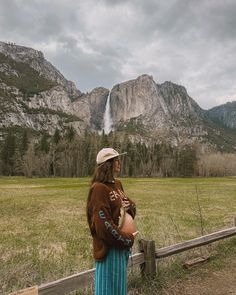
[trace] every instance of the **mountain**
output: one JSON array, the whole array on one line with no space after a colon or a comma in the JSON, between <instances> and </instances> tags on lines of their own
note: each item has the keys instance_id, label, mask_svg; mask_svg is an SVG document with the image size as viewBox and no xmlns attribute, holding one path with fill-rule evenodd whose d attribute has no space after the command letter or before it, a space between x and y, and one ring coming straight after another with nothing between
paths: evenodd
<instances>
[{"instance_id":1,"label":"mountain","mask_svg":"<svg viewBox=\"0 0 236 295\"><path fill-rule=\"evenodd\" d=\"M52 65L45 59L42 53L36 50L22 46L0 42L0 128L7 128L13 126L19 126L33 129L37 131L45 131L51 134L57 129L63 130L69 126L73 126L78 133L80 133L89 128L98 129L102 127L102 118L105 108L106 101L109 90L100 87L87 94L83 94L80 90L78 90L73 82L66 80L62 74ZM97 116L93 115L96 110Z\"/></svg>"},{"instance_id":2,"label":"mountain","mask_svg":"<svg viewBox=\"0 0 236 295\"><path fill-rule=\"evenodd\" d=\"M208 114L211 119L216 122L222 125L223 126L233 129L236 129L236 101L232 101L234 102L227 102L227 103L213 108L209 110L208 109Z\"/></svg>"},{"instance_id":3,"label":"mountain","mask_svg":"<svg viewBox=\"0 0 236 295\"><path fill-rule=\"evenodd\" d=\"M63 75L49 62L44 58L43 53L34 49L9 43L0 42L0 52L4 55L8 57L16 62L26 64L39 73L39 76L43 76L46 80L55 81L56 84L63 85L67 92L71 98L75 98L81 95L81 93L76 87L74 83L65 79ZM5 65L8 69L8 74L9 71L13 74L11 70L11 65ZM15 74L18 72L16 70Z\"/></svg>"},{"instance_id":4,"label":"mountain","mask_svg":"<svg viewBox=\"0 0 236 295\"><path fill-rule=\"evenodd\" d=\"M235 115L231 111L233 104L224 109L224 116L214 108L209 111L202 110L198 105L188 94L186 89L182 86L169 82L158 84L154 81L152 76L142 75L136 79L117 84L111 90L101 87L96 88L85 94L78 90L73 82L69 81L50 63L44 58L43 53L34 49L18 45L0 42L0 132L15 126L27 128L40 132L44 131L53 134L57 128L63 132L72 125L78 134L83 134L86 130L97 132L104 129L104 115L107 101L110 93L110 108L112 129L121 135L126 134L133 140L147 143L151 140L157 142L168 142L174 145L196 144L220 150L234 150L236 139L235 132L225 127L220 118L225 117L225 125L235 128Z\"/></svg>"},{"instance_id":5,"label":"mountain","mask_svg":"<svg viewBox=\"0 0 236 295\"><path fill-rule=\"evenodd\" d=\"M196 133L201 136L202 130L204 112L193 99L189 97L185 88L168 81L159 85L154 81L152 76L147 75L143 75L135 79L114 86L111 92L111 114L115 128L126 125L130 122L139 122L147 128L155 130L159 129L166 130L174 130L177 132L185 129L186 132L193 135ZM121 112L120 113L120 109L125 111Z\"/></svg>"},{"instance_id":6,"label":"mountain","mask_svg":"<svg viewBox=\"0 0 236 295\"><path fill-rule=\"evenodd\" d=\"M169 141L174 145L181 145L198 143L210 146L216 149L225 150L235 149L235 135L224 128L216 122L211 119L207 111L201 109L198 105L188 94L185 88L170 82L166 82L162 84L158 84L154 81L152 76L146 75L142 75L136 79L115 85L111 91L111 116L113 120L113 128L120 131L125 130L129 133L140 139L148 141L150 137L159 142Z\"/></svg>"}]
</instances>

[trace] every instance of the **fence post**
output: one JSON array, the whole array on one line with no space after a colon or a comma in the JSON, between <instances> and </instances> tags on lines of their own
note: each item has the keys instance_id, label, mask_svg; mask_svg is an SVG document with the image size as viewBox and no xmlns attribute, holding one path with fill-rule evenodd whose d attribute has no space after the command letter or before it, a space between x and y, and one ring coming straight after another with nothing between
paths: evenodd
<instances>
[{"instance_id":1,"label":"fence post","mask_svg":"<svg viewBox=\"0 0 236 295\"><path fill-rule=\"evenodd\" d=\"M140 265L141 271L142 276L147 277L152 277L156 275L156 262L155 247L155 243L152 239L152 241L147 241L142 239L140 240L139 241L139 251L144 253L144 263Z\"/></svg>"}]
</instances>

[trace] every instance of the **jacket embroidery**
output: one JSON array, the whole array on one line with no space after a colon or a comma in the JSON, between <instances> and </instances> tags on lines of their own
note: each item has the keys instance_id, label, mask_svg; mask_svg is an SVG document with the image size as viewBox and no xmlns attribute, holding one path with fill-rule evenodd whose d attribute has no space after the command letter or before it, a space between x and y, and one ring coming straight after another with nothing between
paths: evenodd
<instances>
[{"instance_id":1,"label":"jacket embroidery","mask_svg":"<svg viewBox=\"0 0 236 295\"><path fill-rule=\"evenodd\" d=\"M116 229L114 229L112 225L111 225L109 221L105 220L104 220L104 224L107 230L110 231L110 232L115 239L119 241L119 240L123 242L126 245L130 245L131 242L132 244L132 240L130 239L125 239L118 233ZM99 212L99 215L101 219L106 219L104 212L101 209Z\"/></svg>"}]
</instances>

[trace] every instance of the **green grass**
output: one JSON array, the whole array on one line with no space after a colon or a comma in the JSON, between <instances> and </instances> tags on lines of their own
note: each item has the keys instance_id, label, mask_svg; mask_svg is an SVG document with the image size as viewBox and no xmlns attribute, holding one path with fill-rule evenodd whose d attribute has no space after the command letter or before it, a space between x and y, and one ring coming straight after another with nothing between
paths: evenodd
<instances>
[{"instance_id":1,"label":"green grass","mask_svg":"<svg viewBox=\"0 0 236 295\"><path fill-rule=\"evenodd\" d=\"M91 237L86 223L85 208L89 182L89 178L61 178L41 179L35 178L29 179L18 177L2 177L0 183L0 292L8 292L37 284L49 282L93 267ZM128 179L121 179L127 195L137 203L137 216L136 221L140 234L139 238L154 239L157 248L169 245L199 236L202 230L205 234L225 228L233 226L233 219L235 212L236 178L201 178L181 179L171 178L167 179L149 178ZM140 275L138 269L130 273L130 287L139 290L145 290L151 294L150 288L161 288L169 281L180 276L184 276L186 272L182 269L181 264L183 260L207 252L215 253L219 251L229 256L236 243L223 241L212 245L164 259L159 264L160 273L158 277L158 281L154 280L153 285L140 283ZM221 260L213 260L212 265L221 265ZM203 229L201 227L199 204L201 209ZM138 251L137 241L133 248L133 253ZM141 291L135 294L146 294Z\"/></svg>"}]
</instances>

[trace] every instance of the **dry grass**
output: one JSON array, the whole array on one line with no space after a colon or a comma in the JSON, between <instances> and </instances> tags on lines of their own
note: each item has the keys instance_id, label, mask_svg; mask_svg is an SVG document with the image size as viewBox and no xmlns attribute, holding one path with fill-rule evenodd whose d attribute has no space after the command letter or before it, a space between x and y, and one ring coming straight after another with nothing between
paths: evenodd
<instances>
[{"instance_id":1,"label":"dry grass","mask_svg":"<svg viewBox=\"0 0 236 295\"><path fill-rule=\"evenodd\" d=\"M86 222L85 208L89 179L85 178L75 179L65 178L45 179L6 178L0 178L0 223L1 227L0 242L0 293L20 289L25 287L50 281L93 267L91 240ZM149 179L122 179L123 185L128 196L136 202L138 208L136 221L140 232L140 238L151 239L155 240L157 247L161 247L199 236L203 228L204 233L209 233L224 228L232 226L235 212L236 178L162 179ZM193 250L165 260L159 263L163 273L182 275L178 262L189 257L199 255L199 251L211 252L215 249L212 245L198 250ZM145 284L140 287L137 282L138 273L134 269L130 276L130 285L134 294L145 294L150 285L146 287L145 291L140 291ZM160 280L153 283L152 289L159 288L161 284ZM202 219L199 213L199 203L201 207ZM137 251L137 242L134 247L133 252ZM198 200L196 194L196 186L198 191ZM135 293L137 289L141 293Z\"/></svg>"}]
</instances>

